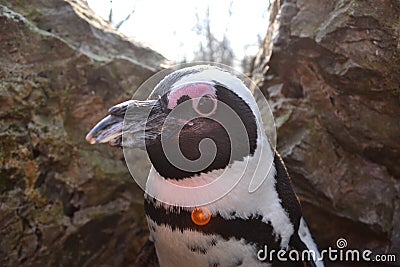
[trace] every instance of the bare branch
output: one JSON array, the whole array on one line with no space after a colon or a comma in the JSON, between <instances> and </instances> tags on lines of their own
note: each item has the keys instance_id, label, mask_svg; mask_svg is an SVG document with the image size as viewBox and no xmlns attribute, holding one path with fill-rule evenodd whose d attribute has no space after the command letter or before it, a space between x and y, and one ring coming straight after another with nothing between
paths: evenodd
<instances>
[{"instance_id":1,"label":"bare branch","mask_svg":"<svg viewBox=\"0 0 400 267\"><path fill-rule=\"evenodd\" d=\"M108 19L108 20L111 24L113 21L113 13L112 0L110 0L110 9Z\"/></svg>"},{"instance_id":2,"label":"bare branch","mask_svg":"<svg viewBox=\"0 0 400 267\"><path fill-rule=\"evenodd\" d=\"M135 11L135 9L132 9L132 10L124 19L117 23L114 23L113 12L113 0L110 0L110 9L108 19L109 22L113 24L116 29L119 29L125 22L129 20L131 16Z\"/></svg>"},{"instance_id":3,"label":"bare branch","mask_svg":"<svg viewBox=\"0 0 400 267\"><path fill-rule=\"evenodd\" d=\"M135 11L135 9L133 9L125 18L116 25L115 24L116 29L119 29L122 25L124 23L129 20L129 19L131 16Z\"/></svg>"}]
</instances>

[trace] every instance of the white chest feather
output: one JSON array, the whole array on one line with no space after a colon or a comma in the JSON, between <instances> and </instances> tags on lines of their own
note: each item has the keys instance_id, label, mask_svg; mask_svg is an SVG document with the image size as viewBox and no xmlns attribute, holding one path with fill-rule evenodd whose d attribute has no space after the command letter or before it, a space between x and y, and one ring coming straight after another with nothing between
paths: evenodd
<instances>
[{"instance_id":1,"label":"white chest feather","mask_svg":"<svg viewBox=\"0 0 400 267\"><path fill-rule=\"evenodd\" d=\"M265 148L261 154L261 149L257 149L255 155L247 160L239 162L235 162L228 168L224 170L216 170L191 179L187 179L173 183L163 178L153 169L151 170L147 184L147 190L148 194L162 200L169 204L161 204L167 209L173 206L189 207L194 206L206 206L213 216L217 214L226 219L240 218L247 219L260 214L263 222L270 223L274 231L275 236L279 236L281 240L280 246L287 249L290 238L294 231L293 225L290 220L286 211L282 208L281 201L275 188L275 167L264 163L273 159L273 155L270 151L269 145L264 142L263 147ZM249 192L249 186L253 180L261 180L265 177L265 181L253 192ZM240 176L237 182L229 192L225 194L221 193L226 191L226 182L229 183L236 178ZM204 203L207 198L211 199L213 196L219 194L223 196L215 201L202 205L198 205L198 203ZM213 186L209 188L205 187L197 187L190 191L193 186L198 186L211 183ZM215 181L218 176L220 178Z\"/></svg>"},{"instance_id":2,"label":"white chest feather","mask_svg":"<svg viewBox=\"0 0 400 267\"><path fill-rule=\"evenodd\" d=\"M226 240L216 235L205 235L202 233L189 230L185 230L182 232L178 230L173 231L170 227L163 225L160 226L148 218L148 222L151 230L151 234L155 243L157 254L159 261L161 267L179 267L183 266L198 267L230 267L243 266L264 267L271 266L267 263L263 263L257 259L257 251L255 247L247 243L243 240L237 240L233 238Z\"/></svg>"}]
</instances>

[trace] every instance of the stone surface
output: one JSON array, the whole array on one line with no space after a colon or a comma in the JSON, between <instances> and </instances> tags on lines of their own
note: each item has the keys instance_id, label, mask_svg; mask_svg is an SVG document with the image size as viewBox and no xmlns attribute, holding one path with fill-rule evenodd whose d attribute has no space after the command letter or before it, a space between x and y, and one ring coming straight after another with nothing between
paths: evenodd
<instances>
[{"instance_id":1,"label":"stone surface","mask_svg":"<svg viewBox=\"0 0 400 267\"><path fill-rule=\"evenodd\" d=\"M147 238L147 230L142 207L143 193L131 179L122 156L122 151L104 146L90 146L84 139L86 133L106 112L110 106L130 98L139 84L167 63L161 55L121 35L100 19L81 1L42 0L28 1L0 1L0 163L0 266L126 266L133 263L138 251Z\"/></svg>"},{"instance_id":2,"label":"stone surface","mask_svg":"<svg viewBox=\"0 0 400 267\"><path fill-rule=\"evenodd\" d=\"M278 143L278 148L285 161L303 205L303 209L321 248L336 247L336 240L341 237L347 239L349 248L371 249L375 253L395 253L400 260L400 124L399 118L400 110L400 2L393 0L366 1L346 0L324 1L308 0L280 0L271 4L271 23L262 48L256 57L252 72L253 78L268 97L276 120Z\"/></svg>"}]
</instances>

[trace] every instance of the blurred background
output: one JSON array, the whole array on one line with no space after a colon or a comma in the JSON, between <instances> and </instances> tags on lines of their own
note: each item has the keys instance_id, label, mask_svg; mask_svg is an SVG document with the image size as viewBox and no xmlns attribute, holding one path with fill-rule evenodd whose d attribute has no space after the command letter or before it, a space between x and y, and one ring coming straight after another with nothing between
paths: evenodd
<instances>
[{"instance_id":1,"label":"blurred background","mask_svg":"<svg viewBox=\"0 0 400 267\"><path fill-rule=\"evenodd\" d=\"M397 261L373 263L343 262L327 262L325 266L400 266L400 36L400 2L396 0L363 1L355 0L197 1L37 0L0 0L0 266L131 266L148 235L143 209L143 193L130 176L121 150L104 145L91 146L85 140L85 134L106 114L109 107L131 98L135 90L150 76L174 63L207 60L228 64L246 73L257 84L268 100L274 115L277 129L277 149L284 159L303 209L320 249L335 248L338 238L346 238L349 249L371 249L373 254L396 255Z\"/></svg>"},{"instance_id":2,"label":"blurred background","mask_svg":"<svg viewBox=\"0 0 400 267\"><path fill-rule=\"evenodd\" d=\"M261 44L267 30L269 14L268 9L268 1L262 0L252 0L248 2L228 0L214 1L181 1L177 0L167 1L161 1L153 0L149 1L139 0L135 1L113 0L88 0L88 5L99 15L104 19L112 23L114 27L126 35L149 46L160 53L173 62L203 61L218 62L244 70L248 68L250 59L255 56ZM257 27L257 25L264 25L267 27Z\"/></svg>"}]
</instances>

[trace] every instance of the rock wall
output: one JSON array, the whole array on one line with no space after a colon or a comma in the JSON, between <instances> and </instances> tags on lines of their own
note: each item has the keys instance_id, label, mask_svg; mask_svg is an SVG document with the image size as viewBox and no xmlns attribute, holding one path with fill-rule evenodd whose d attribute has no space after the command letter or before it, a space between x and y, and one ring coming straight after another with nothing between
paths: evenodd
<instances>
[{"instance_id":1,"label":"rock wall","mask_svg":"<svg viewBox=\"0 0 400 267\"><path fill-rule=\"evenodd\" d=\"M0 266L126 266L133 262L137 252L147 237L142 204L143 194L130 177L120 150L102 146L90 146L84 139L86 133L106 112L109 107L129 98L140 83L160 69L166 62L161 55L115 32L108 24L97 18L82 1L43 0L27 1L10 1L0 0L0 174Z\"/></svg>"},{"instance_id":2,"label":"rock wall","mask_svg":"<svg viewBox=\"0 0 400 267\"><path fill-rule=\"evenodd\" d=\"M277 128L278 148L285 161L303 205L303 209L321 248L336 247L336 239L347 238L349 248L371 249L376 253L396 253L400 259L400 110L400 2L393 0L367 1L349 0L277 0L271 6L271 23L262 48L256 57L252 72L253 77L268 97L274 112Z\"/></svg>"}]
</instances>

